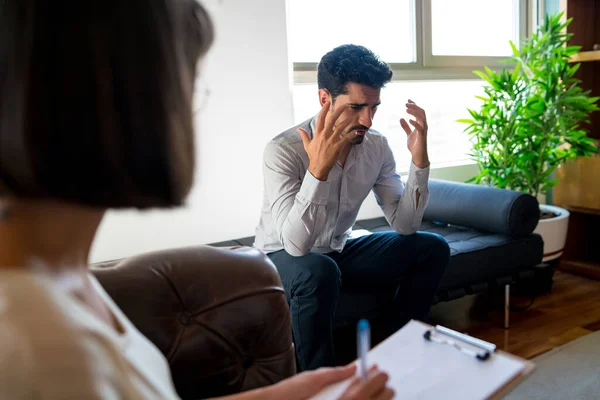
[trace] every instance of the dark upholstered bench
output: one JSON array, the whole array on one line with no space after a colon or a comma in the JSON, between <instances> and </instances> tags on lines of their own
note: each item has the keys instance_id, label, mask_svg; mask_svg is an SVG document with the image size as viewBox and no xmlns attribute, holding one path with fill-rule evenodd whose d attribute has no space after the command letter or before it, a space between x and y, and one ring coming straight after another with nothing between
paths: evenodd
<instances>
[{"instance_id":1,"label":"dark upholstered bench","mask_svg":"<svg viewBox=\"0 0 600 400\"><path fill-rule=\"evenodd\" d=\"M444 237L451 247L451 260L441 283L435 302L457 299L466 295L483 292L496 287L506 287L508 296L508 285L533 276L533 267L541 263L543 254L543 242L540 236L532 233L539 221L539 205L535 198L527 194L484 186L430 179L430 199L420 230L436 233ZM390 301L394 293L354 293L345 291L342 287L335 324L340 327L355 323L357 316L369 316ZM384 217L358 221L353 229L374 232L391 229ZM248 237L212 244L214 246L252 246L255 238ZM504 321L508 326L508 313Z\"/></svg>"}]
</instances>

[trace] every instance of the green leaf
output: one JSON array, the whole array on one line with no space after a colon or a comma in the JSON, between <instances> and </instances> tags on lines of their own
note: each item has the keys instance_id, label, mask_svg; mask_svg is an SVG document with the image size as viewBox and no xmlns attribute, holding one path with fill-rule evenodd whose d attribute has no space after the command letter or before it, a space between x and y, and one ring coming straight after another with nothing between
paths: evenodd
<instances>
[{"instance_id":1,"label":"green leaf","mask_svg":"<svg viewBox=\"0 0 600 400\"><path fill-rule=\"evenodd\" d=\"M600 101L600 97L589 97L587 100L589 104L593 104L598 102L599 99Z\"/></svg>"},{"instance_id":2,"label":"green leaf","mask_svg":"<svg viewBox=\"0 0 600 400\"><path fill-rule=\"evenodd\" d=\"M477 112L471 109L468 109L469 114L470 113L474 120L479 120L480 118L479 114L477 114Z\"/></svg>"},{"instance_id":3,"label":"green leaf","mask_svg":"<svg viewBox=\"0 0 600 400\"><path fill-rule=\"evenodd\" d=\"M565 49L565 53L567 56L571 56L580 52L582 46L577 46L571 45L573 46L567 46Z\"/></svg>"},{"instance_id":4,"label":"green leaf","mask_svg":"<svg viewBox=\"0 0 600 400\"><path fill-rule=\"evenodd\" d=\"M509 41L511 48L513 52L514 57L519 57L520 55L519 51L512 41Z\"/></svg>"},{"instance_id":5,"label":"green leaf","mask_svg":"<svg viewBox=\"0 0 600 400\"><path fill-rule=\"evenodd\" d=\"M575 63L570 69L569 67L568 76L568 77L572 77L579 69L581 65L580 63Z\"/></svg>"},{"instance_id":6,"label":"green leaf","mask_svg":"<svg viewBox=\"0 0 600 400\"><path fill-rule=\"evenodd\" d=\"M491 69L487 66L484 66L484 68L488 76L492 79L493 79L497 78L497 74Z\"/></svg>"},{"instance_id":7,"label":"green leaf","mask_svg":"<svg viewBox=\"0 0 600 400\"><path fill-rule=\"evenodd\" d=\"M520 74L520 64L517 64L514 69L511 78L514 82L515 81L517 80Z\"/></svg>"},{"instance_id":8,"label":"green leaf","mask_svg":"<svg viewBox=\"0 0 600 400\"><path fill-rule=\"evenodd\" d=\"M494 83L491 78L487 76L487 75L480 71L473 71L474 74L478 76L482 79L486 81L491 85L494 86Z\"/></svg>"}]
</instances>

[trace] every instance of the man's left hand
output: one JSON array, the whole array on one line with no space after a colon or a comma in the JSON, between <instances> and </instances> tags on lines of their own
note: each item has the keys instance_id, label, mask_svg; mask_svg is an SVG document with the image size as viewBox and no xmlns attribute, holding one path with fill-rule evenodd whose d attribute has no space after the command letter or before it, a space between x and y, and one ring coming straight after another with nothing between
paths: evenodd
<instances>
[{"instance_id":1,"label":"man's left hand","mask_svg":"<svg viewBox=\"0 0 600 400\"><path fill-rule=\"evenodd\" d=\"M415 119L411 119L410 123L415 129L411 129L408 122L403 118L400 120L400 124L406 133L407 135L407 146L412 156L412 161L417 167L422 168L429 166L429 161L427 149L427 124L425 111L414 103L411 99L406 103L407 113L415 117Z\"/></svg>"}]
</instances>

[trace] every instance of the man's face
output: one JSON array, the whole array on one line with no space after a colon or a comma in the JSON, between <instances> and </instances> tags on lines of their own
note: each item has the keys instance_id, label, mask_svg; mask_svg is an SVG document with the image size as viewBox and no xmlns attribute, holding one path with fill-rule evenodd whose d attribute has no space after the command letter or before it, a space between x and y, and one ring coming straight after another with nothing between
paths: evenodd
<instances>
[{"instance_id":1,"label":"man's face","mask_svg":"<svg viewBox=\"0 0 600 400\"><path fill-rule=\"evenodd\" d=\"M347 90L347 94L343 94L336 97L332 104L334 110L338 107L344 105L348 105L347 109L337 120L341 122L347 118L352 118L352 122L347 130L344 134L356 131L357 135L350 143L354 145L362 143L367 132L371 127L374 116L380 103L380 89L376 89L371 87L350 82L346 86ZM326 90L321 89L320 94L321 104L332 98Z\"/></svg>"}]
</instances>

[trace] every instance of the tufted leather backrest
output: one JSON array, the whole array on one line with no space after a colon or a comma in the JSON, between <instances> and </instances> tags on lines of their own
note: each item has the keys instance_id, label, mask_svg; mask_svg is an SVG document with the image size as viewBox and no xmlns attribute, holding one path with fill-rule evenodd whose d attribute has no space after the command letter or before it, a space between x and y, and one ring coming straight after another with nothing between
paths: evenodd
<instances>
[{"instance_id":1,"label":"tufted leather backrest","mask_svg":"<svg viewBox=\"0 0 600 400\"><path fill-rule=\"evenodd\" d=\"M218 248L207 246L198 246L154 252L120 260L93 265L91 270L109 294L139 330L155 344L168 359L177 391L183 399L196 399L224 395L268 385L295 374L295 359L292 341L289 310L278 274L270 260L259 251L246 247Z\"/></svg>"}]
</instances>

